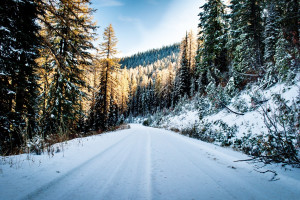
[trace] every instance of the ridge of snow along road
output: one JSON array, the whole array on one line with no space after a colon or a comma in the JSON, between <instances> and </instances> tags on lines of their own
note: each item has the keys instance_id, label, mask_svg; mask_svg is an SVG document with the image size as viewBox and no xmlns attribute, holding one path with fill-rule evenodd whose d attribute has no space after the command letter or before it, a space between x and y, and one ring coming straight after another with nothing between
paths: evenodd
<instances>
[{"instance_id":1,"label":"ridge of snow along road","mask_svg":"<svg viewBox=\"0 0 300 200\"><path fill-rule=\"evenodd\" d=\"M233 162L249 158L248 156L230 149L224 148L186 137L170 131L146 127L131 123L131 129L123 130L85 138L72 140L64 145L64 151L57 153L51 158L47 155L21 155L2 158L0 168L0 199L297 199L300 195L300 169L284 168L278 165L264 166L260 163ZM276 181L270 181L275 175L270 171L277 171ZM12 167L9 162L13 162Z\"/></svg>"}]
</instances>

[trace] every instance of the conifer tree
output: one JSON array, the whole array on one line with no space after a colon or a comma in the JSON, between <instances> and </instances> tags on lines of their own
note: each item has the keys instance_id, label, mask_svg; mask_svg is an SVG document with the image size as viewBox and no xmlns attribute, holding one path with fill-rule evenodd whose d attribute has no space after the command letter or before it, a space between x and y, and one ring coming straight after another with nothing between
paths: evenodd
<instances>
[{"instance_id":1,"label":"conifer tree","mask_svg":"<svg viewBox=\"0 0 300 200\"><path fill-rule=\"evenodd\" d=\"M181 45L181 56L180 67L178 73L178 81L179 81L177 85L178 88L177 89L180 96L182 97L187 94L188 95L189 95L190 87L191 73L189 57L189 53L188 48L189 50L188 41L188 34L186 34L186 36L182 42Z\"/></svg>"},{"instance_id":2,"label":"conifer tree","mask_svg":"<svg viewBox=\"0 0 300 200\"><path fill-rule=\"evenodd\" d=\"M193 31L190 31L188 34L188 60L190 71L191 76L194 78L195 78L196 72L195 73L196 67L196 60L195 60L197 48L197 44L194 37Z\"/></svg>"},{"instance_id":3,"label":"conifer tree","mask_svg":"<svg viewBox=\"0 0 300 200\"><path fill-rule=\"evenodd\" d=\"M130 89L129 88L129 77L127 69L126 68L122 70L120 77L120 87L121 95L120 99L121 105L121 112L122 114L127 111L127 107Z\"/></svg>"},{"instance_id":4,"label":"conifer tree","mask_svg":"<svg viewBox=\"0 0 300 200\"><path fill-rule=\"evenodd\" d=\"M196 58L197 62L197 69L200 74L200 89L203 94L205 92L205 88L211 80L208 80L208 70L217 86L224 78L221 76L228 71L227 54L227 50L225 47L226 42L225 21L224 17L225 11L224 12L225 7L221 0L210 0L200 8L203 9L199 15L200 17L200 23L198 27L200 28L199 37L201 44L199 47L198 54Z\"/></svg>"},{"instance_id":5,"label":"conifer tree","mask_svg":"<svg viewBox=\"0 0 300 200\"><path fill-rule=\"evenodd\" d=\"M299 44L300 46L299 39L299 17L300 13L299 4L299 0L280 0L278 2L281 12L280 18L283 33L284 36L292 46L294 46L299 49Z\"/></svg>"},{"instance_id":6,"label":"conifer tree","mask_svg":"<svg viewBox=\"0 0 300 200\"><path fill-rule=\"evenodd\" d=\"M173 68L172 63L169 63L169 64L166 76L166 81L165 85L163 89L163 99L164 99L166 103L166 107L170 107L172 103L172 95L171 95L174 88L174 82L175 74Z\"/></svg>"},{"instance_id":7,"label":"conifer tree","mask_svg":"<svg viewBox=\"0 0 300 200\"><path fill-rule=\"evenodd\" d=\"M37 103L37 97L38 89L36 72L37 68L35 60L38 56L37 48L39 47L39 41L37 34L39 28L36 23L38 11L36 2L32 0L11 1L13 0L3 0L0 4L0 89L0 146L0 154L16 153L16 150L23 145L26 139L30 139L36 131Z\"/></svg>"},{"instance_id":8,"label":"conifer tree","mask_svg":"<svg viewBox=\"0 0 300 200\"><path fill-rule=\"evenodd\" d=\"M299 15L300 17L299 0L282 0L277 4L279 4L280 20L281 29L278 40L276 44L275 63L275 67L277 71L278 69L279 75L279 79L284 80L292 80L295 74L299 72L300 60L300 52L299 31L300 33L299 26Z\"/></svg>"},{"instance_id":9,"label":"conifer tree","mask_svg":"<svg viewBox=\"0 0 300 200\"><path fill-rule=\"evenodd\" d=\"M81 107L81 104L86 95L83 91L85 84L83 76L83 68L92 64L92 56L89 50L94 49L92 42L95 35L94 31L96 27L91 19L94 10L89 8L90 0L78 0L72 1L66 0L62 1L46 0L41 2L40 6L46 13L40 17L43 29L41 33L43 37L44 47L42 57L48 57L45 60L46 63L41 63L43 67L47 65L50 66L48 81L49 85L45 92L46 104L46 112L42 119L42 124L44 131L44 135L55 133L65 135L73 133L83 115Z\"/></svg>"},{"instance_id":10,"label":"conifer tree","mask_svg":"<svg viewBox=\"0 0 300 200\"><path fill-rule=\"evenodd\" d=\"M264 35L264 62L266 72L267 80L272 84L273 81L270 79L274 79L275 82L277 78L277 73L278 73L275 67L275 57L274 59L276 48L276 44L279 38L280 28L280 21L279 8L277 2L277 0L269 0L267 1L266 2L266 9L267 13L265 26Z\"/></svg>"},{"instance_id":11,"label":"conifer tree","mask_svg":"<svg viewBox=\"0 0 300 200\"><path fill-rule=\"evenodd\" d=\"M233 59L232 63L234 75L236 85L239 85L240 88L244 86L245 83L247 83L247 78L255 77L259 77L264 73L263 64L263 51L264 47L262 33L263 35L262 20L262 10L261 1L257 0L246 0L242 1L236 0L232 0L230 5L231 11L230 16L229 14L231 27L230 28L230 40L228 44L227 44L232 52Z\"/></svg>"},{"instance_id":12,"label":"conifer tree","mask_svg":"<svg viewBox=\"0 0 300 200\"><path fill-rule=\"evenodd\" d=\"M111 24L105 29L103 36L104 41L100 46L100 54L102 58L101 62L100 83L100 89L97 97L95 111L96 109L96 129L106 130L108 127L108 119L111 106L111 93L115 93L114 89L115 90L117 86L117 80L113 77L113 73L117 73L119 69L119 59L115 58L117 51L116 47L117 43L117 39L113 28Z\"/></svg>"}]
</instances>

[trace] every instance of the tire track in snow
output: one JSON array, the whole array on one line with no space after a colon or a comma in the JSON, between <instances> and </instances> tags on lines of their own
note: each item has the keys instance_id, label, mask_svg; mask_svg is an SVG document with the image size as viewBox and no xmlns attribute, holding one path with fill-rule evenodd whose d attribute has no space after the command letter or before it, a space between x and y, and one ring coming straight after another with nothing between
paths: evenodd
<instances>
[{"instance_id":1,"label":"tire track in snow","mask_svg":"<svg viewBox=\"0 0 300 200\"><path fill-rule=\"evenodd\" d=\"M111 179L111 183L117 183L117 185L110 186L109 184L102 190L107 191L102 195L100 199L144 199L146 200L151 199L151 140L151 134L147 131L145 132L136 133L136 137L128 141L128 146L131 147L125 156L126 158L126 162L120 163L120 170L113 175ZM122 194L122 196L119 195Z\"/></svg>"},{"instance_id":2,"label":"tire track in snow","mask_svg":"<svg viewBox=\"0 0 300 200\"><path fill-rule=\"evenodd\" d=\"M73 175L77 172L79 171L86 166L90 165L91 164L98 159L110 151L111 151L115 148L118 148L120 144L124 143L132 137L132 133L130 133L130 135L126 137L123 138L99 153L87 161L72 169L59 177L56 178L48 183L44 185L27 195L26 196L25 198L20 198L23 199L29 199L29 200L33 199L37 199L37 197L43 193L44 193L49 189L65 179L72 176Z\"/></svg>"},{"instance_id":3,"label":"tire track in snow","mask_svg":"<svg viewBox=\"0 0 300 200\"><path fill-rule=\"evenodd\" d=\"M148 199L152 199L152 167L151 150L152 152L151 143L151 136L149 130L147 132L147 150L146 154L147 162L146 160L147 165L146 163L147 180L148 185L147 186L148 192L147 190L148 195Z\"/></svg>"}]
</instances>

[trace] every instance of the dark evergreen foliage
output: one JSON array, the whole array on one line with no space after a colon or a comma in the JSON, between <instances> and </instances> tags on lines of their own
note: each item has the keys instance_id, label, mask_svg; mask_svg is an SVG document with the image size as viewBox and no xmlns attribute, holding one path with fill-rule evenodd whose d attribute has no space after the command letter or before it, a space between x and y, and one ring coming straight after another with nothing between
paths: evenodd
<instances>
[{"instance_id":1,"label":"dark evergreen foliage","mask_svg":"<svg viewBox=\"0 0 300 200\"><path fill-rule=\"evenodd\" d=\"M182 53L181 58L180 67L178 70L178 83L176 88L178 91L179 96L182 97L185 95L190 95L190 90L191 82L190 84L191 76L191 70L189 65L188 54L188 36L186 33L186 36L182 43Z\"/></svg>"},{"instance_id":2,"label":"dark evergreen foliage","mask_svg":"<svg viewBox=\"0 0 300 200\"><path fill-rule=\"evenodd\" d=\"M92 65L92 58L90 50L95 48L92 43L94 36L94 30L97 28L93 24L90 18L94 10L88 7L90 0L77 1L79 2L67 1L60 1L55 4L51 1L46 1L46 3L41 3L41 9L47 12L40 17L43 30L43 46L44 56L49 58L43 63L43 67L48 67L50 77L48 77L49 81L48 86L43 86L45 90L45 101L46 103L45 112L42 117L43 137L53 134L57 134L68 137L70 134L74 134L83 116L81 104L85 97L85 94L83 90L86 86L83 76L83 71L82 67Z\"/></svg>"},{"instance_id":3,"label":"dark evergreen foliage","mask_svg":"<svg viewBox=\"0 0 300 200\"><path fill-rule=\"evenodd\" d=\"M0 152L4 154L9 153L16 153L15 148L19 148L24 144L25 140L31 138L36 131L37 105L37 92L38 88L36 71L37 67L35 60L38 56L39 41L37 34L39 28L36 23L38 11L35 1L31 0L22 0L18 1L8 0L2 0L0 6L0 92Z\"/></svg>"},{"instance_id":4,"label":"dark evergreen foliage","mask_svg":"<svg viewBox=\"0 0 300 200\"><path fill-rule=\"evenodd\" d=\"M201 7L199 28L200 28L199 39L201 43L199 47L198 54L196 59L197 61L198 73L200 73L200 89L204 94L206 85L213 81L217 86L222 82L226 82L228 78L223 76L228 72L227 51L225 45L227 41L226 35L225 12L225 7L221 0L210 0Z\"/></svg>"}]
</instances>

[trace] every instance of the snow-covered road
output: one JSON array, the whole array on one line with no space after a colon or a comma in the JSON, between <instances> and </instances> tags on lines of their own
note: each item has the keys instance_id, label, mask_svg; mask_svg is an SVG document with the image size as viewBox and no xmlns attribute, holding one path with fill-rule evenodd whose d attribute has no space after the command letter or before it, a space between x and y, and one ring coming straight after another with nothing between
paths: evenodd
<instances>
[{"instance_id":1,"label":"snow-covered road","mask_svg":"<svg viewBox=\"0 0 300 200\"><path fill-rule=\"evenodd\" d=\"M260 173L256 171L254 164L233 161L248 158L240 153L179 135L169 131L132 124L131 129L113 132L80 140L77 139L69 142L64 151L57 154L51 159L47 155L39 156L32 156L28 162L20 156L16 156L10 159L14 164L13 168L4 159L0 168L0 199L68 199L73 200L78 199L91 200L128 199L132 200L147 199L183 199L274 199L298 199L300 195L300 169L294 169L286 171L278 167L272 166L278 173L279 181L268 181L273 177L272 173ZM267 168L262 168L257 171L265 172Z\"/></svg>"}]
</instances>

